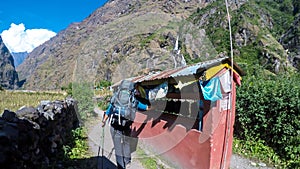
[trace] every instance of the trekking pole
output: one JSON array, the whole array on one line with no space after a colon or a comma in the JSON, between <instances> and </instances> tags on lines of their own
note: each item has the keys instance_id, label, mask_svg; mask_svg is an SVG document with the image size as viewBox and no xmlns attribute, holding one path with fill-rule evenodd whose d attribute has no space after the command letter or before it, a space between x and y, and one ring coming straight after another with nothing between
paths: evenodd
<instances>
[{"instance_id":1,"label":"trekking pole","mask_svg":"<svg viewBox=\"0 0 300 169\"><path fill-rule=\"evenodd\" d=\"M113 147L107 157L110 161L110 159L111 158L114 148L114 147Z\"/></svg>"},{"instance_id":2,"label":"trekking pole","mask_svg":"<svg viewBox=\"0 0 300 169\"><path fill-rule=\"evenodd\" d=\"M102 135L100 139L100 142L98 150L97 159L97 169L100 169L98 168L99 166L98 162L99 162L100 149L102 150L102 154L100 155L102 155L101 160L102 165L101 163L102 168L101 169L105 168L104 167L103 163L104 153L104 138L105 126L103 126L102 129ZM102 119L103 120L105 113L104 111Z\"/></svg>"},{"instance_id":3,"label":"trekking pole","mask_svg":"<svg viewBox=\"0 0 300 169\"><path fill-rule=\"evenodd\" d=\"M105 130L105 125L102 129L102 169L104 169L104 144Z\"/></svg>"}]
</instances>

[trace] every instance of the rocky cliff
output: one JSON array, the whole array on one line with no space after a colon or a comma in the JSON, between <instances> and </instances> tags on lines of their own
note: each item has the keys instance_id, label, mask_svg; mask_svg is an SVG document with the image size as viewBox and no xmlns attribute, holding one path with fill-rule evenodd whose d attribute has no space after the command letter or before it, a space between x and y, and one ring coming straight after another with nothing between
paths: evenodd
<instances>
[{"instance_id":1,"label":"rocky cliff","mask_svg":"<svg viewBox=\"0 0 300 169\"><path fill-rule=\"evenodd\" d=\"M300 15L298 14L288 30L280 37L279 42L282 44L289 56L290 63L299 70L300 70L300 30Z\"/></svg>"},{"instance_id":2,"label":"rocky cliff","mask_svg":"<svg viewBox=\"0 0 300 169\"><path fill-rule=\"evenodd\" d=\"M121 79L149 72L177 67L230 54L230 46L227 15L224 1L219 0L213 1L183 0L110 0L80 23L74 23L51 39L31 52L25 61L17 69L20 79L27 81L23 87L29 89L56 89L74 82L84 81L93 82L104 80L116 82ZM269 71L275 73L286 70L292 64L285 47L279 39L284 39L284 34L288 35L287 31L293 22L293 18L298 12L294 8L298 5L293 1L284 2L279 1L265 2L250 0L229 0L229 5L232 22L234 53L236 60L250 65L257 64L261 65Z\"/></svg>"},{"instance_id":3,"label":"rocky cliff","mask_svg":"<svg viewBox=\"0 0 300 169\"><path fill-rule=\"evenodd\" d=\"M0 87L2 87L6 89L13 89L17 87L18 81L18 75L15 69L14 62L13 58L8 49L3 42L1 36L0 37Z\"/></svg>"}]
</instances>

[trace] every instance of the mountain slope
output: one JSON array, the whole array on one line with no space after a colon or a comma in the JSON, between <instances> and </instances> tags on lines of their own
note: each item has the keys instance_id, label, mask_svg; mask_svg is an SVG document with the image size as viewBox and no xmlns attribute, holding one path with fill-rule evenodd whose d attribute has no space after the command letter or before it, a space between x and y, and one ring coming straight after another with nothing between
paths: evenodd
<instances>
[{"instance_id":1,"label":"mountain slope","mask_svg":"<svg viewBox=\"0 0 300 169\"><path fill-rule=\"evenodd\" d=\"M172 53L178 32L180 23L194 11L204 5L195 0L186 2L177 0L169 1L142 1L116 0L107 2L104 6L98 9L86 19L80 23L73 24L53 38L37 48L29 54L25 62L18 67L18 71L21 79L26 78L25 88L53 89L58 88L71 82L83 80L92 82L99 79L111 80L115 82L123 78L137 75L140 70L147 69L158 69L173 68L174 65L179 66L176 60L181 60L183 56ZM192 40L195 38L201 41L203 34L195 32L196 37L188 36ZM198 52L199 48L193 44L193 49L188 49L191 55ZM188 28L193 28L191 24Z\"/></svg>"},{"instance_id":2,"label":"mountain slope","mask_svg":"<svg viewBox=\"0 0 300 169\"><path fill-rule=\"evenodd\" d=\"M215 1L181 0L110 0L102 7L98 9L80 23L74 23L51 39L31 52L25 61L17 69L20 79L27 79L23 87L29 89L57 89L70 83L79 81L96 82L100 80L105 80L116 82L124 78L134 76L154 70L162 70L226 55L230 53L230 45L227 16L224 1L219 0ZM297 6L291 1L287 4L280 2L268 2L240 0L241 1L229 1L231 12L233 33L234 54L237 61L242 63L245 69L254 64L261 65L268 71L275 73L287 70L293 62L289 58L285 46L278 39L292 36L287 31L297 13L291 13L290 8L283 8L285 6L292 7ZM280 20L278 14L285 19ZM299 51L293 46L294 50Z\"/></svg>"},{"instance_id":3,"label":"mountain slope","mask_svg":"<svg viewBox=\"0 0 300 169\"><path fill-rule=\"evenodd\" d=\"M1 36L0 37L0 87L2 87L6 89L13 89L17 87L18 79L18 75L16 71L14 66L14 62L13 58L8 49L3 42Z\"/></svg>"}]
</instances>

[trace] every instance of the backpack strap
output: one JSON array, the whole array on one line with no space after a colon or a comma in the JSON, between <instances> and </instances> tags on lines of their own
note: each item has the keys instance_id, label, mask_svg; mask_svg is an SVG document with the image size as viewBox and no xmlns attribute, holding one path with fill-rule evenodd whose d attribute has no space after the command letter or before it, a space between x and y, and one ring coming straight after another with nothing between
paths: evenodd
<instances>
[{"instance_id":1,"label":"backpack strap","mask_svg":"<svg viewBox=\"0 0 300 169\"><path fill-rule=\"evenodd\" d=\"M112 105L113 107L115 102L116 97L115 99L115 95L114 93L110 100L110 102Z\"/></svg>"}]
</instances>

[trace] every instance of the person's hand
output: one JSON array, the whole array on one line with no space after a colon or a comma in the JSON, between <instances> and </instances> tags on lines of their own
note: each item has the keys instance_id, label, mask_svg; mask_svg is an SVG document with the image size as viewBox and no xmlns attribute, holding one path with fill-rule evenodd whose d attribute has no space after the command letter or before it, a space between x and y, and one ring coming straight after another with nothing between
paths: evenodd
<instances>
[{"instance_id":1,"label":"person's hand","mask_svg":"<svg viewBox=\"0 0 300 169\"><path fill-rule=\"evenodd\" d=\"M147 111L150 110L151 110L151 106L149 104L146 109Z\"/></svg>"},{"instance_id":2,"label":"person's hand","mask_svg":"<svg viewBox=\"0 0 300 169\"><path fill-rule=\"evenodd\" d=\"M106 112L103 112L102 123L101 127L102 126L103 128L106 124L106 123L108 116L107 117Z\"/></svg>"}]
</instances>

